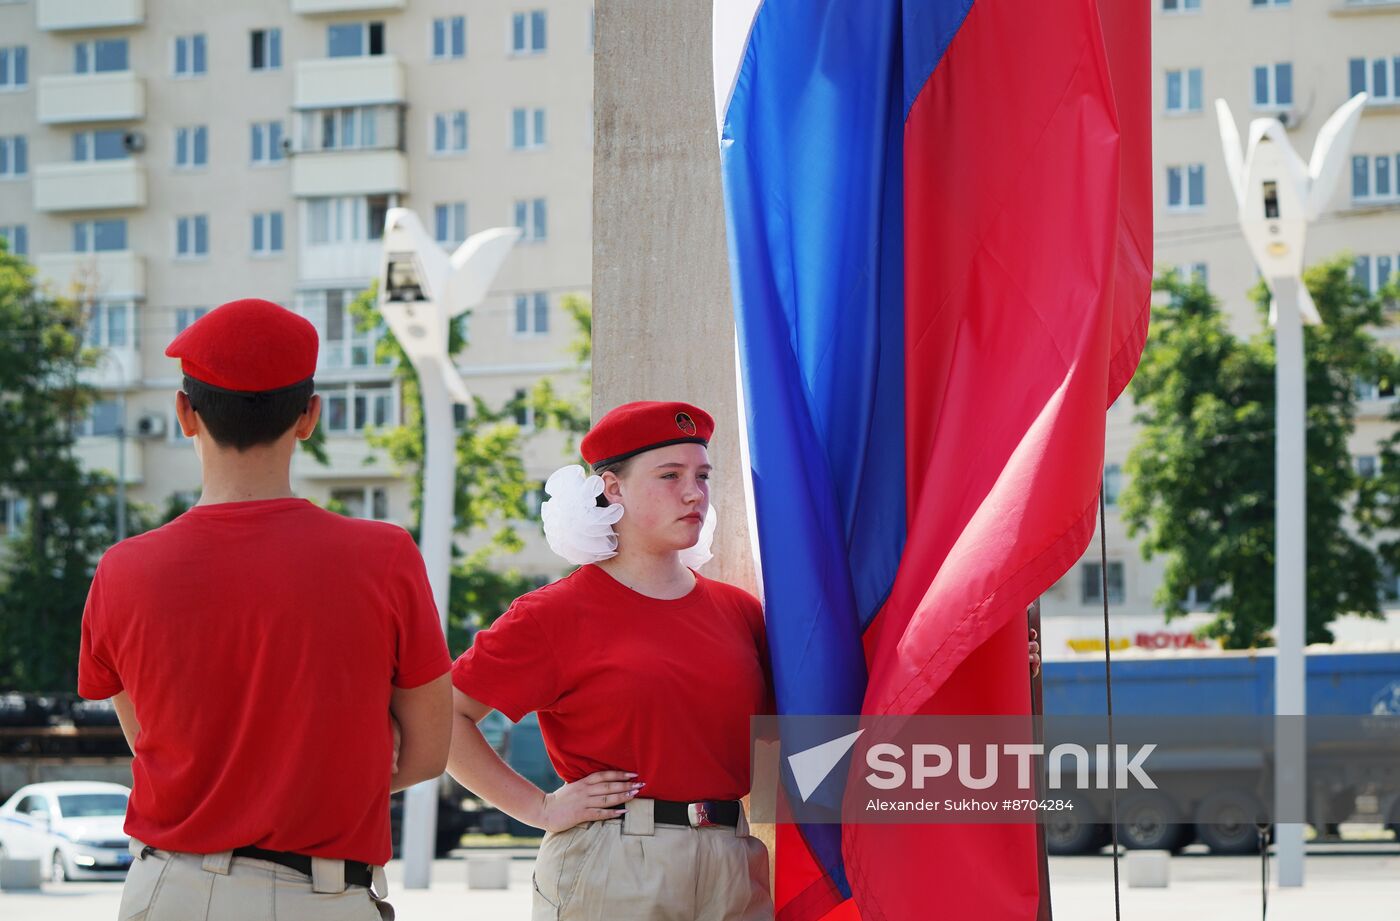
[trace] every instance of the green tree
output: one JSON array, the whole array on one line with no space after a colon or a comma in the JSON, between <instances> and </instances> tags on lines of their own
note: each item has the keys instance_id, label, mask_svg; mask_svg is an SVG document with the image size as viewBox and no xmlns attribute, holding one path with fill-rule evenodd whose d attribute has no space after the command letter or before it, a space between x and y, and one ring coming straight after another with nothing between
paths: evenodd
<instances>
[{"instance_id":1,"label":"green tree","mask_svg":"<svg viewBox=\"0 0 1400 921\"><path fill-rule=\"evenodd\" d=\"M1274 338L1269 328L1245 340L1230 333L1216 299L1199 283L1171 274L1157 279L1154 288L1168 299L1153 311L1153 325L1140 368L1129 387L1143 432L1127 460L1128 483L1119 499L1129 535L1141 537L1143 557L1166 556L1165 577L1155 599L1171 617L1182 614L1191 588L1209 600L1216 618L1204 632L1234 649L1268 645L1274 618L1275 427ZM1324 322L1304 330L1307 399L1306 424L1307 643L1330 641L1329 623L1344 612L1379 617L1380 559L1365 541L1385 525L1400 522L1400 511L1387 522L1375 507L1374 492L1354 468L1346 443L1355 427L1357 380L1395 380L1398 358L1369 332L1384 323L1383 298L1374 297L1350 279L1350 262L1344 257L1308 269L1304 279ZM1251 293L1262 319L1267 317L1268 294L1261 282Z\"/></svg>"},{"instance_id":2,"label":"green tree","mask_svg":"<svg viewBox=\"0 0 1400 921\"><path fill-rule=\"evenodd\" d=\"M571 294L561 298L561 306L575 324L577 333L569 349L583 373L583 387L573 396L560 395L550 378L541 379L527 395L526 403L531 410L537 427L554 429L567 433L570 451L575 449L579 438L589 430L591 415L591 364L592 322L590 301L581 295Z\"/></svg>"},{"instance_id":3,"label":"green tree","mask_svg":"<svg viewBox=\"0 0 1400 921\"><path fill-rule=\"evenodd\" d=\"M487 534L484 544L470 553L454 553L449 590L448 641L454 655L469 646L471 633L498 618L516 597L536 587L537 582L508 564L508 558L524 547L516 525L530 517L525 498L530 487L522 460L523 436L514 414L526 404L535 412L536 426L575 432L587 425L587 410L558 393L549 379L541 380L522 401L513 400L497 408L478 398L458 416L454 505L455 532L460 536ZM398 468L416 471L411 479L413 533L417 535L422 509L421 465L425 443L424 420L416 372L391 332L381 323L375 286L362 293L352 305L352 314L361 330L380 329L378 358L393 362L401 389L404 420L402 425L367 433L370 449L383 451ZM574 353L586 360L591 317L586 300L565 297L565 307L580 325L582 341L574 344ZM464 332L468 314L451 324L448 352L455 355L469 346Z\"/></svg>"},{"instance_id":4,"label":"green tree","mask_svg":"<svg viewBox=\"0 0 1400 921\"><path fill-rule=\"evenodd\" d=\"M95 395L81 383L80 373L94 363L94 354L82 346L83 314L77 303L49 298L35 287L32 267L0 246L0 494L19 511L20 524L0 548L0 688L28 691L68 691L74 689L81 616L96 561L115 538L116 503L112 478L84 471L74 455L74 423L83 415ZM151 525L150 512L134 502L128 505L129 533L138 533Z\"/></svg>"}]
</instances>

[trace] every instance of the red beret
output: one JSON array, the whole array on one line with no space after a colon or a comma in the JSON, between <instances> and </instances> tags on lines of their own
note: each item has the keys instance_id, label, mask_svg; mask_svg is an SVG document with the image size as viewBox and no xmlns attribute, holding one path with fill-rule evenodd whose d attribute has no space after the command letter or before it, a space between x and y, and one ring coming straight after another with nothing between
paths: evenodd
<instances>
[{"instance_id":1,"label":"red beret","mask_svg":"<svg viewBox=\"0 0 1400 921\"><path fill-rule=\"evenodd\" d=\"M580 453L593 468L625 459L645 451L680 443L695 443L707 445L714 430L714 420L706 411L687 403L643 401L624 404L606 413L582 440Z\"/></svg>"},{"instance_id":2,"label":"red beret","mask_svg":"<svg viewBox=\"0 0 1400 921\"><path fill-rule=\"evenodd\" d=\"M209 385L231 391L251 392L281 389L314 377L319 341L315 327L303 317L269 301L255 298L230 301L212 310L181 332L164 351L167 356L180 359L183 374Z\"/></svg>"}]
</instances>

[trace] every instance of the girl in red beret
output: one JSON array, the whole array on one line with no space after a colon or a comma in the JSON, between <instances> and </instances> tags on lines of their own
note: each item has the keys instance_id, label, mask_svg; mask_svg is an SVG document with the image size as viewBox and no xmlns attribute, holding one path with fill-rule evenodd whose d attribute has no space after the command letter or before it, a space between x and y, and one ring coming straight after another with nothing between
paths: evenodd
<instances>
[{"instance_id":1,"label":"girl in red beret","mask_svg":"<svg viewBox=\"0 0 1400 921\"><path fill-rule=\"evenodd\" d=\"M750 834L740 801L749 791L749 717L772 710L762 610L758 600L743 590L699 575L713 533L707 445L715 425L707 412L688 404L645 402L622 405L602 418L581 444L593 476L569 466L549 477L543 515L550 546L579 568L563 579L519 598L453 665L455 712L449 772L465 786L519 820L546 830L535 869L535 919L689 919L719 921L773 918L766 847ZM547 794L511 769L486 742L476 724L495 708L514 721L537 711L546 749L565 786Z\"/></svg>"},{"instance_id":2,"label":"girl in red beret","mask_svg":"<svg viewBox=\"0 0 1400 921\"><path fill-rule=\"evenodd\" d=\"M739 800L750 791L749 735L751 715L774 712L761 604L744 590L705 578L696 571L708 558L715 520L709 504L708 442L715 426L709 414L689 404L644 402L621 405L603 417L580 446L594 474L569 466L549 477L542 519L551 548L579 568L562 580L519 598L453 665L454 715L449 771L460 783L519 820L546 830L535 869L534 918L571 921L772 919L766 848L749 831ZM550 759L566 784L548 795L503 763L476 726L494 708L514 721L536 711ZM1033 673L1040 665L1033 636L1029 654Z\"/></svg>"}]
</instances>

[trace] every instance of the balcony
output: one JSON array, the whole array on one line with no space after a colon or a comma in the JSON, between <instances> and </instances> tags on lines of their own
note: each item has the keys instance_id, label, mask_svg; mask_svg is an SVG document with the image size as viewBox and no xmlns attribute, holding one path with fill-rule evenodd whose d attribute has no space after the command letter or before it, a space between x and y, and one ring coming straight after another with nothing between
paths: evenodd
<instances>
[{"instance_id":1,"label":"balcony","mask_svg":"<svg viewBox=\"0 0 1400 921\"><path fill-rule=\"evenodd\" d=\"M369 56L317 59L297 62L293 106L297 109L317 109L405 102L403 66L393 55L374 55Z\"/></svg>"},{"instance_id":2,"label":"balcony","mask_svg":"<svg viewBox=\"0 0 1400 921\"><path fill-rule=\"evenodd\" d=\"M1377 13L1389 13L1400 12L1400 0L1343 0L1334 3L1330 10L1333 15L1361 15Z\"/></svg>"},{"instance_id":3,"label":"balcony","mask_svg":"<svg viewBox=\"0 0 1400 921\"><path fill-rule=\"evenodd\" d=\"M36 19L38 28L43 31L58 31L112 28L139 25L145 21L145 0L36 0Z\"/></svg>"},{"instance_id":4,"label":"balcony","mask_svg":"<svg viewBox=\"0 0 1400 921\"><path fill-rule=\"evenodd\" d=\"M64 296L82 295L107 298L145 297L145 267L141 257L129 251L93 253L42 253L37 255L34 261L40 281L45 282L58 294Z\"/></svg>"},{"instance_id":5,"label":"balcony","mask_svg":"<svg viewBox=\"0 0 1400 921\"><path fill-rule=\"evenodd\" d=\"M126 438L120 440L114 435L79 437L74 446L74 455L85 470L92 472L103 471L117 478L120 469L127 484L139 484L143 478L143 455L140 442L129 434Z\"/></svg>"},{"instance_id":6,"label":"balcony","mask_svg":"<svg viewBox=\"0 0 1400 921\"><path fill-rule=\"evenodd\" d=\"M291 9L293 13L304 15L316 15L368 11L405 9L407 0L291 0Z\"/></svg>"},{"instance_id":7,"label":"balcony","mask_svg":"<svg viewBox=\"0 0 1400 921\"><path fill-rule=\"evenodd\" d=\"M378 274L383 253L382 243L377 240L368 242L348 242L331 245L301 246L298 257L298 279L305 282L347 283L363 284L365 280L375 278Z\"/></svg>"},{"instance_id":8,"label":"balcony","mask_svg":"<svg viewBox=\"0 0 1400 921\"><path fill-rule=\"evenodd\" d=\"M137 161L130 159L88 162L39 164L34 168L34 209L42 212L85 211L144 208L147 200L145 170Z\"/></svg>"},{"instance_id":9,"label":"balcony","mask_svg":"<svg viewBox=\"0 0 1400 921\"><path fill-rule=\"evenodd\" d=\"M96 365L81 372L79 376L82 383L101 391L125 390L139 384L142 378L142 368L139 349L133 346L128 347L108 347L100 350Z\"/></svg>"},{"instance_id":10,"label":"balcony","mask_svg":"<svg viewBox=\"0 0 1400 921\"><path fill-rule=\"evenodd\" d=\"M42 124L64 124L137 120L145 117L145 83L131 71L103 73L53 75L41 77L38 84L37 117Z\"/></svg>"},{"instance_id":11,"label":"balcony","mask_svg":"<svg viewBox=\"0 0 1400 921\"><path fill-rule=\"evenodd\" d=\"M305 451L300 449L293 455L292 477L316 480L358 479L395 476L399 475L391 466L389 458L384 450L370 448L363 436L330 435L325 439L325 447L330 465L323 466ZM366 463L367 458L374 458L373 462Z\"/></svg>"},{"instance_id":12,"label":"balcony","mask_svg":"<svg viewBox=\"0 0 1400 921\"><path fill-rule=\"evenodd\" d=\"M405 193L408 189L407 157L399 150L374 150L351 150L309 154L297 154L292 161L292 194L297 197L321 197Z\"/></svg>"}]
</instances>

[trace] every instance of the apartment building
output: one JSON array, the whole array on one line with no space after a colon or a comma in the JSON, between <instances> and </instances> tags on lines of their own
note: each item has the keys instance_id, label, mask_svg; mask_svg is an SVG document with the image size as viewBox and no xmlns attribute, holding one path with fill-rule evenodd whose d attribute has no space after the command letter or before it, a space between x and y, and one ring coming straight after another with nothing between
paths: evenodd
<instances>
[{"instance_id":1,"label":"apartment building","mask_svg":"<svg viewBox=\"0 0 1400 921\"><path fill-rule=\"evenodd\" d=\"M199 465L173 418L179 368L162 351L177 333L214 305L239 296L266 297L308 316L321 332L318 377L330 465L299 454L292 469L297 493L319 502L339 501L353 514L407 523L412 511L404 473L366 446L365 431L397 424L404 411L392 368L376 358L377 332L358 330L348 307L377 274L384 215L393 206L413 208L449 251L476 230L515 225L524 232L485 303L469 318L470 345L458 359L470 389L497 407L549 377L567 394L582 382L569 348L576 330L559 303L567 293L589 294L591 266L593 6L578 0L255 0L224 6L181 0L5 0L0 3L0 235L35 264L45 283L90 305L88 341L103 350L92 380L103 396L80 428L79 452L88 465L122 475L132 499L161 507L172 493L191 499L199 492ZM561 437L543 433L527 438L526 470L538 482L567 458ZM563 569L528 525L529 547L513 564L545 577ZM533 421L521 412L517 420L528 433ZM7 503L9 523L23 510Z\"/></svg>"},{"instance_id":2,"label":"apartment building","mask_svg":"<svg viewBox=\"0 0 1400 921\"><path fill-rule=\"evenodd\" d=\"M1259 277L1236 220L1237 207L1226 173L1214 104L1218 97L1228 102L1243 136L1251 119L1274 116L1283 121L1295 149L1306 159L1322 124L1347 98L1364 89L1371 97L1357 128L1346 171L1324 215L1310 229L1305 260L1308 265L1347 251L1354 257L1357 275L1373 290L1400 267L1400 3L1395 0L1150 0L1153 6L1153 87L1155 258L1158 265L1201 276L1222 301L1234 330L1243 336L1259 331L1262 323L1247 295ZM1107 579L1115 645L1168 649L1190 643L1190 631L1210 618L1198 612L1168 625L1152 599L1162 580L1163 561L1143 561L1137 542L1129 538L1115 503L1125 482L1124 463L1136 438L1131 401L1124 395L1109 412L1105 463ZM1102 572L1097 535L1082 559L1042 600L1048 656L1102 649ZM1375 470L1378 441L1393 429L1383 419L1396 395L1376 382L1360 382L1361 408L1351 448L1359 471ZM1400 637L1400 619L1386 624L1348 620L1337 627L1338 638Z\"/></svg>"}]
</instances>

